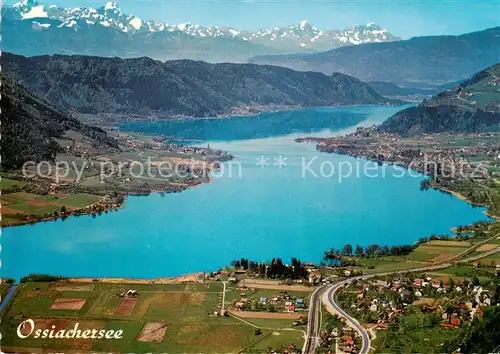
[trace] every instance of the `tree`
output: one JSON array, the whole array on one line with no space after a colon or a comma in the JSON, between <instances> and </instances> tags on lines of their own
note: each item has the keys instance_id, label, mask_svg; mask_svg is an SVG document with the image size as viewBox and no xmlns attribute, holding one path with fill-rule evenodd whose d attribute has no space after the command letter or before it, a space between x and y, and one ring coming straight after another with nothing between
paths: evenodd
<instances>
[{"instance_id":1,"label":"tree","mask_svg":"<svg viewBox=\"0 0 500 354\"><path fill-rule=\"evenodd\" d=\"M450 320L450 317L453 312L454 312L454 308L450 302L446 302L444 305L444 310L447 315L448 321Z\"/></svg>"},{"instance_id":2,"label":"tree","mask_svg":"<svg viewBox=\"0 0 500 354\"><path fill-rule=\"evenodd\" d=\"M449 283L450 289L453 289L455 287L455 283L453 279L453 278L450 277L449 279Z\"/></svg>"},{"instance_id":3,"label":"tree","mask_svg":"<svg viewBox=\"0 0 500 354\"><path fill-rule=\"evenodd\" d=\"M352 245L350 244L346 244L343 249L342 251L342 255L347 256L348 256L352 255L353 249Z\"/></svg>"},{"instance_id":4,"label":"tree","mask_svg":"<svg viewBox=\"0 0 500 354\"><path fill-rule=\"evenodd\" d=\"M325 327L329 334L330 333L331 333L334 328L337 328L342 326L342 323L338 315L335 315L327 314L327 316L325 320L326 324Z\"/></svg>"},{"instance_id":5,"label":"tree","mask_svg":"<svg viewBox=\"0 0 500 354\"><path fill-rule=\"evenodd\" d=\"M500 284L497 284L496 287L495 291L491 299L491 304L494 305L499 304L500 302Z\"/></svg>"},{"instance_id":6,"label":"tree","mask_svg":"<svg viewBox=\"0 0 500 354\"><path fill-rule=\"evenodd\" d=\"M440 320L441 320L438 314L434 312L432 312L424 317L424 325L428 327L433 327L439 324Z\"/></svg>"},{"instance_id":7,"label":"tree","mask_svg":"<svg viewBox=\"0 0 500 354\"><path fill-rule=\"evenodd\" d=\"M325 251L324 254L323 260L328 264L330 265L338 263L336 262L341 259L341 252L338 250L333 248L328 251Z\"/></svg>"},{"instance_id":8,"label":"tree","mask_svg":"<svg viewBox=\"0 0 500 354\"><path fill-rule=\"evenodd\" d=\"M356 257L362 257L364 252L363 248L358 244L357 243L355 253Z\"/></svg>"}]
</instances>

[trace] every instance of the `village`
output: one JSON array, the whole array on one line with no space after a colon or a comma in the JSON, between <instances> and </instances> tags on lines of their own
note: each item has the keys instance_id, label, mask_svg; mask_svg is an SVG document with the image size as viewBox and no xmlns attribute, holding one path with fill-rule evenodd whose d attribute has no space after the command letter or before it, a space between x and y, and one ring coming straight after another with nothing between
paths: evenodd
<instances>
[{"instance_id":1,"label":"village","mask_svg":"<svg viewBox=\"0 0 500 354\"><path fill-rule=\"evenodd\" d=\"M477 319L482 319L500 303L500 224L495 222L479 222L472 225L455 228L454 236L432 235L412 245L386 246L382 245L354 246L347 244L342 248L324 251L322 262L303 262L293 257L288 263L277 257L265 262L254 261L244 258L233 260L230 265L210 272L201 272L179 277L149 280L84 278L72 279L39 275L24 277L15 289L11 282L2 289L4 293L15 290L14 301L5 309L4 326L15 326L34 315L43 328L55 323L63 329L70 328L70 317L87 326L97 323L104 328L114 328L118 325L127 324L127 340L138 350L178 351L199 352L207 348L214 352L234 352L280 354L298 354L303 352L309 338L313 338L316 353L365 353L365 336L331 305L335 303L368 332L375 352L415 351L430 352L449 341L453 341ZM119 350L128 342L97 342L84 348L99 351ZM4 342L11 346L34 345L34 341L20 342L15 337L5 337ZM441 262L451 262L437 270L419 271L411 270L434 266ZM70 348L65 341L45 343L55 349ZM331 298L317 291L338 288ZM33 299L37 299L29 311L23 310ZM202 347L197 340L201 337L207 338ZM480 258L474 261L468 260L471 256Z\"/></svg>"},{"instance_id":2,"label":"village","mask_svg":"<svg viewBox=\"0 0 500 354\"><path fill-rule=\"evenodd\" d=\"M478 280L471 282L466 280L455 283L452 278L446 283L441 280L433 280L431 276L421 275L422 279L416 275L410 274L406 276L394 277L390 279L379 279L368 281L358 282L354 285L348 287L339 295L339 299L347 309L367 323L375 324L377 328L386 328L392 320L408 311L411 306L415 306L424 312L428 313L432 312L438 315L442 319L441 326L447 328L460 327L463 322L469 321L482 313L483 306L492 306L492 296L496 304L499 299L500 293L495 293L495 287L481 286Z\"/></svg>"},{"instance_id":3,"label":"village","mask_svg":"<svg viewBox=\"0 0 500 354\"><path fill-rule=\"evenodd\" d=\"M446 134L424 134L417 139L411 138L405 138L395 134L378 131L376 127L363 128L359 127L354 133L336 138L309 138L297 139L298 142L313 141L317 143L317 150L324 152L344 154L377 162L381 164L386 163L408 168L430 176L446 180L463 180L471 178L483 180L488 178L488 167L499 167L498 155L500 151L500 134L496 133Z\"/></svg>"},{"instance_id":4,"label":"village","mask_svg":"<svg viewBox=\"0 0 500 354\"><path fill-rule=\"evenodd\" d=\"M337 297L344 309L351 315L359 320L368 331L374 334L377 349L383 352L384 348L383 335L374 333L379 332L403 333L408 330L405 326L411 326L412 320L419 324L412 329L413 333L408 335L408 341L412 341L412 336L420 331L424 335L433 328L437 331L444 331L443 337L454 338L459 332L462 327L469 325L474 318L483 316L485 308L500 305L500 287L494 280L499 276L498 271L489 279L480 280L474 276L470 279L456 280L452 277L447 280L425 274L412 273L402 276L377 277L370 280L358 281L344 288ZM357 346L349 344L352 338L339 337L337 330L329 334L334 338L337 337L343 347L342 352L357 352ZM433 337L425 339L435 345ZM441 343L444 339L437 339Z\"/></svg>"},{"instance_id":5,"label":"village","mask_svg":"<svg viewBox=\"0 0 500 354\"><path fill-rule=\"evenodd\" d=\"M115 133L120 144L129 148L139 150L143 149L162 150L181 155L197 155L201 158L210 161L216 161L223 162L232 159L232 155L224 151L211 148L209 143L206 147L203 147L188 145L173 143L172 140L178 141L179 138L163 136L164 135L146 136L139 134L134 135L123 133Z\"/></svg>"}]
</instances>

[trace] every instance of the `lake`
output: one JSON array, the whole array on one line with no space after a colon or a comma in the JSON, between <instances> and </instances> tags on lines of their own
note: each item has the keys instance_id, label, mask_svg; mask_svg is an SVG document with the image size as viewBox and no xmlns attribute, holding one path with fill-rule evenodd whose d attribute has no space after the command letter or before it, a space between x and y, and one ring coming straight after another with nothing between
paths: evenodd
<instances>
[{"instance_id":1,"label":"lake","mask_svg":"<svg viewBox=\"0 0 500 354\"><path fill-rule=\"evenodd\" d=\"M210 183L176 194L129 197L124 209L94 218L88 216L4 229L2 237L2 260L1 275L18 278L31 273L40 273L68 276L149 278L171 276L198 271L214 270L242 257L261 261L281 256L287 263L292 255L304 261L320 261L324 250L350 243L366 246L375 243L382 245L407 244L429 234L449 234L452 227L487 219L483 211L453 197L434 190L420 191L422 176L389 166L375 167L373 163L344 156L316 152L315 144L294 142L294 138L306 136L330 136L352 132L359 126L368 126L379 123L401 108L395 107L350 107L352 108L310 109L260 114L256 116L214 120L191 120L163 123L133 123L122 128L146 132L154 132L196 140L209 141L211 147L227 150L235 156Z\"/></svg>"}]
</instances>

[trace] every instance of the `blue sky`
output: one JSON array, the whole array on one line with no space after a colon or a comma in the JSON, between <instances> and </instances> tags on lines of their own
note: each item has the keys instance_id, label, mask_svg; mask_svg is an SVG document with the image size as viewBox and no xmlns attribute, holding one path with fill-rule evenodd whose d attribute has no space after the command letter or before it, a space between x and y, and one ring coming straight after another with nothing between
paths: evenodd
<instances>
[{"instance_id":1,"label":"blue sky","mask_svg":"<svg viewBox=\"0 0 500 354\"><path fill-rule=\"evenodd\" d=\"M483 29L500 25L500 0L420 0L416 1L396 0L273 0L117 0L123 12L132 13L144 19L159 20L170 23L190 22L205 25L229 26L246 29L255 29L286 25L305 20L322 29L339 29L349 27L355 24L363 24L374 22L387 29L395 35L405 38L421 35L448 34L459 34ZM97 7L102 6L107 0L39 0L45 4L54 4L66 7L88 6Z\"/></svg>"}]
</instances>

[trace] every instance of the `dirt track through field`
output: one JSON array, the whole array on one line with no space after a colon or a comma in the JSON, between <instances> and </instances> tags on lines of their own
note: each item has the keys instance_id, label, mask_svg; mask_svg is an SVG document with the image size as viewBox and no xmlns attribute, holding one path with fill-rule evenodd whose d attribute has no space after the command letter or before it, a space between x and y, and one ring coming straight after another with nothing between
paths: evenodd
<instances>
[{"instance_id":1,"label":"dirt track through field","mask_svg":"<svg viewBox=\"0 0 500 354\"><path fill-rule=\"evenodd\" d=\"M442 240L433 240L425 244L424 245L433 246L441 246L460 247L469 247L471 243L462 241Z\"/></svg>"},{"instance_id":2,"label":"dirt track through field","mask_svg":"<svg viewBox=\"0 0 500 354\"><path fill-rule=\"evenodd\" d=\"M250 288L263 289L276 290L296 292L312 292L315 288L301 285L294 285L280 284L277 282L268 282L249 280L244 280L238 285L243 286Z\"/></svg>"},{"instance_id":3,"label":"dirt track through field","mask_svg":"<svg viewBox=\"0 0 500 354\"><path fill-rule=\"evenodd\" d=\"M268 319L288 319L292 320L297 319L301 317L301 313L278 313L264 312L242 311L229 311L232 315L243 318L247 318ZM307 315L306 311L305 313L303 315Z\"/></svg>"}]
</instances>

